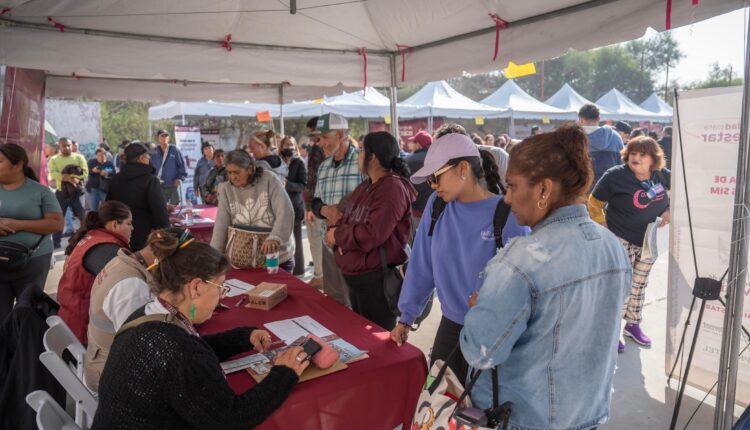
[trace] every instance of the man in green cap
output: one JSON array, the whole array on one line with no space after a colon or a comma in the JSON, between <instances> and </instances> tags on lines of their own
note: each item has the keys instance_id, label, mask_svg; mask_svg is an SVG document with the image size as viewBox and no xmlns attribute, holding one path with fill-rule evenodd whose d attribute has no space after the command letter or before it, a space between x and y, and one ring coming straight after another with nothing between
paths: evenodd
<instances>
[{"instance_id":1,"label":"man in green cap","mask_svg":"<svg viewBox=\"0 0 750 430\"><path fill-rule=\"evenodd\" d=\"M318 178L314 196L311 204L313 212L316 216L324 221L322 235L323 239L328 226L334 226L340 219L344 209L345 199L360 183L362 179L358 164L359 150L351 145L348 140L348 123L345 117L331 113L319 117L316 127L315 134L320 136L320 145L328 158L321 163L318 172ZM340 269L336 265L333 252L329 247L323 246L322 254L323 258L323 290L327 295L345 306L351 307L348 295L348 287Z\"/></svg>"}]
</instances>

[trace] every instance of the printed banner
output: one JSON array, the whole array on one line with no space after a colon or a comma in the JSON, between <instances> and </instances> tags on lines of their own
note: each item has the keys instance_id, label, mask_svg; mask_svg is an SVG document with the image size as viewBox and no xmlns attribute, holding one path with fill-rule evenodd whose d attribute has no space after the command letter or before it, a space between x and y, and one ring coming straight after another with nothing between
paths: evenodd
<instances>
[{"instance_id":1,"label":"printed banner","mask_svg":"<svg viewBox=\"0 0 750 430\"><path fill-rule=\"evenodd\" d=\"M400 137L403 139L413 136L420 131L425 130L429 131L428 128L428 118L421 118L423 119L405 120L399 120L399 127ZM388 123L375 121L370 121L368 132L385 131L390 131L389 121ZM433 118L433 130L437 130L442 125L444 121L442 118Z\"/></svg>"},{"instance_id":2,"label":"printed banner","mask_svg":"<svg viewBox=\"0 0 750 430\"><path fill-rule=\"evenodd\" d=\"M691 91L680 94L678 106L680 123L678 129L677 114L675 110L672 174L669 280L668 301L668 340L665 364L667 375L673 365L692 299L692 290L696 274L689 228L685 190L688 189L693 228L698 276L719 279L728 270L737 165L742 95L742 86ZM688 383L706 392L717 382L725 308L717 301L706 302L705 312L700 331ZM739 404L747 405L750 400L750 350L740 356L736 398ZM687 333L685 359L689 352L701 301L697 301ZM745 284L744 327L750 327L750 288ZM687 181L683 180L682 167L684 163ZM740 350L748 343L744 335ZM680 154L680 141L684 152L684 161ZM728 286L725 278L723 290ZM675 375L680 373L679 364Z\"/></svg>"},{"instance_id":3,"label":"printed banner","mask_svg":"<svg viewBox=\"0 0 750 430\"><path fill-rule=\"evenodd\" d=\"M194 203L196 200L194 193L193 184L194 170L198 161L202 157L201 146L201 132L199 127L193 126L175 126L174 138L175 144L180 151L185 162L188 177L182 182L180 191L181 199L184 203L187 199L191 199Z\"/></svg>"}]
</instances>

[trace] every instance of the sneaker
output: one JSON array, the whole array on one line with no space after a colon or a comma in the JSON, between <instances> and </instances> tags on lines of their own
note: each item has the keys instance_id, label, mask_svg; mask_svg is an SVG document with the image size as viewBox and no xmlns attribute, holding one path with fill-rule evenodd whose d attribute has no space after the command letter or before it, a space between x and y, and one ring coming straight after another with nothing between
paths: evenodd
<instances>
[{"instance_id":1,"label":"sneaker","mask_svg":"<svg viewBox=\"0 0 750 430\"><path fill-rule=\"evenodd\" d=\"M650 347L652 342L650 338L642 331L639 324L626 323L623 334L631 338L638 344L645 347Z\"/></svg>"},{"instance_id":2,"label":"sneaker","mask_svg":"<svg viewBox=\"0 0 750 430\"><path fill-rule=\"evenodd\" d=\"M618 341L618 353L623 353L625 349L625 343L622 341Z\"/></svg>"}]
</instances>

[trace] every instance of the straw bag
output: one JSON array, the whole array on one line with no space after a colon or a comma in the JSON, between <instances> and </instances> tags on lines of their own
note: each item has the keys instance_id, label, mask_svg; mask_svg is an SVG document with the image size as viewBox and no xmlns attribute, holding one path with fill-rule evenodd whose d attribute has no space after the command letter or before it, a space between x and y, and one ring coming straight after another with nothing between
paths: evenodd
<instances>
[{"instance_id":1,"label":"straw bag","mask_svg":"<svg viewBox=\"0 0 750 430\"><path fill-rule=\"evenodd\" d=\"M271 228L251 226L239 224L236 224L228 228L228 238L225 253L233 268L238 269L246 269L251 268L260 269L265 268L266 257L261 250L262 244L266 241L272 230Z\"/></svg>"}]
</instances>

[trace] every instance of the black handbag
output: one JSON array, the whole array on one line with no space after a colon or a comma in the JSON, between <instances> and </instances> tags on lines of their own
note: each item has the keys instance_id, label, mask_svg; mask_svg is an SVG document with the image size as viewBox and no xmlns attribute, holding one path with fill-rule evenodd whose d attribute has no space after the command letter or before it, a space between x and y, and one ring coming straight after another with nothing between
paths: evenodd
<instances>
[{"instance_id":1,"label":"black handbag","mask_svg":"<svg viewBox=\"0 0 750 430\"><path fill-rule=\"evenodd\" d=\"M403 266L392 267L388 267L386 257L384 245L379 248L383 275L383 289L387 304L391 312L396 316L400 316L400 311L398 307L398 303L402 288L404 277L402 270ZM432 307L434 296L434 290L430 296L423 310L414 323L418 327L421 322L426 319L430 312Z\"/></svg>"},{"instance_id":2,"label":"black handbag","mask_svg":"<svg viewBox=\"0 0 750 430\"><path fill-rule=\"evenodd\" d=\"M26 266L32 255L34 254L41 244L46 235L42 235L38 242L31 248L28 247L22 244L8 241L0 241L0 271L9 271L13 272L22 271Z\"/></svg>"}]
</instances>

